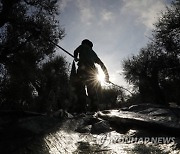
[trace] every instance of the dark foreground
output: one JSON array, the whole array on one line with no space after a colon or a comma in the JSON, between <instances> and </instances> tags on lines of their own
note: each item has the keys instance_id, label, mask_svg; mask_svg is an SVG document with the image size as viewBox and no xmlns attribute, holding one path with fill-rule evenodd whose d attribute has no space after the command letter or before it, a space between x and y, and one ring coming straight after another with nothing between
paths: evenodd
<instances>
[{"instance_id":1,"label":"dark foreground","mask_svg":"<svg viewBox=\"0 0 180 154\"><path fill-rule=\"evenodd\" d=\"M0 124L0 153L5 154L49 154L70 153L77 154L75 153L89 154L93 153L104 154L127 154L151 154L149 153L158 154L179 154L180 152L180 110L179 108L166 108L158 106L154 106L146 104L146 105L131 106L120 110L110 110L73 116L67 113L59 112L50 116L31 113L18 113L14 112L6 113L1 113Z\"/></svg>"}]
</instances>

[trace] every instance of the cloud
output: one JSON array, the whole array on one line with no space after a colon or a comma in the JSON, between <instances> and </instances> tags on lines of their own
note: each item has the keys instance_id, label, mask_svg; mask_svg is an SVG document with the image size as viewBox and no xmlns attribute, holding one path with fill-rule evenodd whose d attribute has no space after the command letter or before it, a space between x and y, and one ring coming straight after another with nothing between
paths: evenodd
<instances>
[{"instance_id":1,"label":"cloud","mask_svg":"<svg viewBox=\"0 0 180 154\"><path fill-rule=\"evenodd\" d=\"M102 21L108 22L114 20L114 16L113 12L110 11L106 9L103 9L100 14L101 14L101 17Z\"/></svg>"},{"instance_id":2,"label":"cloud","mask_svg":"<svg viewBox=\"0 0 180 154\"><path fill-rule=\"evenodd\" d=\"M79 9L80 13L80 20L83 24L87 25L91 25L95 23L98 25L102 25L106 22L107 25L107 22L112 22L115 18L114 13L106 8L103 8L101 5L100 1L96 1L96 3L90 0L76 0L76 4L78 9Z\"/></svg>"},{"instance_id":3,"label":"cloud","mask_svg":"<svg viewBox=\"0 0 180 154\"><path fill-rule=\"evenodd\" d=\"M91 1L89 0L77 0L77 4L76 2L78 9L79 7L80 12L80 16L81 22L87 25L91 25L92 24L93 16L94 18L93 8L91 4Z\"/></svg>"},{"instance_id":4,"label":"cloud","mask_svg":"<svg viewBox=\"0 0 180 154\"><path fill-rule=\"evenodd\" d=\"M164 6L163 0L127 0L123 0L124 2L124 6L122 10L122 13L125 14L129 14L131 16L135 17L137 25L138 24L144 24L148 29L152 29L154 28L153 24L157 21L157 16L158 18L160 12L165 9L165 4Z\"/></svg>"},{"instance_id":5,"label":"cloud","mask_svg":"<svg viewBox=\"0 0 180 154\"><path fill-rule=\"evenodd\" d=\"M138 53L139 49L143 47L147 43L147 39L144 35L146 31L150 32L153 27L153 23L157 20L158 12L165 9L165 0L110 0L63 0L64 12L62 10L62 20L65 25L67 36L61 41L61 45L68 51L73 51L81 42L85 38L90 39L94 44L94 49L98 55L104 63L108 69L112 79L115 83L124 84L122 75L120 76L119 72L122 72L122 68L121 63L123 59L133 53L134 54ZM71 57L66 56L71 60Z\"/></svg>"}]
</instances>

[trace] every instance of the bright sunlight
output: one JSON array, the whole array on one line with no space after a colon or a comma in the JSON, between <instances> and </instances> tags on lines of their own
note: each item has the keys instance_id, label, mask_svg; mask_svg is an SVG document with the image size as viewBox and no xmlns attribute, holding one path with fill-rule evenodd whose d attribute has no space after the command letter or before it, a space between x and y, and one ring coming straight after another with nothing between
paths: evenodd
<instances>
[{"instance_id":1,"label":"bright sunlight","mask_svg":"<svg viewBox=\"0 0 180 154\"><path fill-rule=\"evenodd\" d=\"M98 71L97 78L101 85L101 86L105 86L105 75L101 68L98 66L97 69L98 67Z\"/></svg>"}]
</instances>

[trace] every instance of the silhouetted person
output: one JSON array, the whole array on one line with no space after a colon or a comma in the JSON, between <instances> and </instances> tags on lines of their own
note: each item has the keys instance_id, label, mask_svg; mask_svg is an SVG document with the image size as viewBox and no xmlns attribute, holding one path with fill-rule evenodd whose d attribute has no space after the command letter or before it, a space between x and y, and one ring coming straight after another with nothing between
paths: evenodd
<instances>
[{"instance_id":1,"label":"silhouetted person","mask_svg":"<svg viewBox=\"0 0 180 154\"><path fill-rule=\"evenodd\" d=\"M93 47L93 43L90 41L86 39L84 40L83 40L81 44L74 52L75 61L78 61L78 65L77 74L79 80L78 85L78 94L80 106L81 110L85 110L86 102L86 95L87 93L90 103L90 109L91 111L95 111L99 108L97 108L98 102L98 94L101 89L101 87L100 83L97 79L97 75L98 71L95 65L95 63L99 64L104 72L106 81L109 81L109 76L106 68L102 61L99 58L92 48Z\"/></svg>"}]
</instances>

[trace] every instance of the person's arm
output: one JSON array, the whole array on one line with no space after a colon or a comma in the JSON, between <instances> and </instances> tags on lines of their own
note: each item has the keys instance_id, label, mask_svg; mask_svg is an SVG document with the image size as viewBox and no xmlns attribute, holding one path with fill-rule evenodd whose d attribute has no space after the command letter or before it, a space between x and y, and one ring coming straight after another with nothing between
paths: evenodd
<instances>
[{"instance_id":1,"label":"person's arm","mask_svg":"<svg viewBox=\"0 0 180 154\"><path fill-rule=\"evenodd\" d=\"M95 56L95 62L101 66L101 68L103 71L105 75L105 81L108 82L109 82L109 75L107 69L104 64L96 54L95 53L96 58Z\"/></svg>"},{"instance_id":2,"label":"person's arm","mask_svg":"<svg viewBox=\"0 0 180 154\"><path fill-rule=\"evenodd\" d=\"M109 82L109 75L107 69L102 61L99 59L100 60L98 64L102 67L101 68L103 71L105 75L105 81L108 82Z\"/></svg>"}]
</instances>

